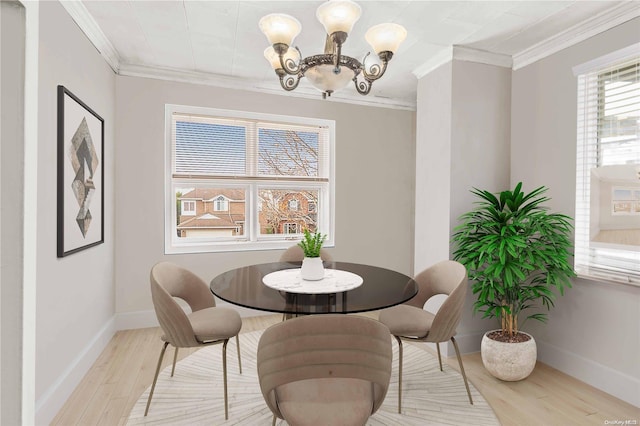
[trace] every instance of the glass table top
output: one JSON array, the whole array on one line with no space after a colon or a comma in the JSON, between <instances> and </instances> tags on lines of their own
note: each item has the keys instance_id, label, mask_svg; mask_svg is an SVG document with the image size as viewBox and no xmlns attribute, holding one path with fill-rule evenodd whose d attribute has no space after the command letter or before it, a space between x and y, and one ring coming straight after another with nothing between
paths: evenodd
<instances>
[{"instance_id":1,"label":"glass table top","mask_svg":"<svg viewBox=\"0 0 640 426\"><path fill-rule=\"evenodd\" d=\"M369 265L341 262L324 262L324 268L347 271L359 275L363 280L363 284L354 289L341 292L325 294L302 294L276 290L264 284L262 278L269 273L285 269L299 268L302 262L274 262L238 268L223 273L211 280L210 287L213 294L220 299L233 304L249 308L271 312L294 314L355 313L381 309L400 304L412 298L417 292L417 285L411 277L392 270Z\"/></svg>"}]
</instances>

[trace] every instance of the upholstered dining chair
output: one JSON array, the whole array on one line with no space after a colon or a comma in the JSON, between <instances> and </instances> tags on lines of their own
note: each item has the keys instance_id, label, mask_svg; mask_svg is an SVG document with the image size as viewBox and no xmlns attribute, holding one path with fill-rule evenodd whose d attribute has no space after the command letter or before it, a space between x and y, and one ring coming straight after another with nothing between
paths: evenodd
<instances>
[{"instance_id":1,"label":"upholstered dining chair","mask_svg":"<svg viewBox=\"0 0 640 426\"><path fill-rule=\"evenodd\" d=\"M304 258L304 253L301 247L297 245L294 245L285 250L285 251L280 258L280 262L302 262ZM325 262L332 262L333 258L326 249L321 249L320 254L321 259Z\"/></svg>"},{"instance_id":2,"label":"upholstered dining chair","mask_svg":"<svg viewBox=\"0 0 640 426\"><path fill-rule=\"evenodd\" d=\"M457 343L455 339L456 330L461 318L468 283L466 268L458 262L447 260L438 263L421 272L414 279L418 285L418 294L404 304L385 309L380 312L379 321L386 325L397 340L399 347L399 367L398 412L401 413L403 352L402 339L436 343L440 370L443 371L439 343L449 341L453 343L470 404L473 403L467 379ZM432 296L441 294L448 295L436 314L426 311L423 306Z\"/></svg>"},{"instance_id":3,"label":"upholstered dining chair","mask_svg":"<svg viewBox=\"0 0 640 426\"><path fill-rule=\"evenodd\" d=\"M193 273L172 263L166 262L160 262L152 267L150 277L152 299L157 318L164 333L162 337L163 343L144 415L148 414L150 405L166 349L169 344L175 347L171 377L174 374L177 356L178 348L191 348L218 344L222 344L223 377L224 387L225 419L228 419L227 382L226 348L229 339L235 336L237 346L239 369L242 374L239 340L238 335L242 325L242 321L238 312L230 308L216 307L214 296L203 281ZM184 300L190 307L192 313L186 313L177 302L176 297Z\"/></svg>"},{"instance_id":4,"label":"upholstered dining chair","mask_svg":"<svg viewBox=\"0 0 640 426\"><path fill-rule=\"evenodd\" d=\"M274 414L273 425L277 417L286 420L289 425L364 425L368 418L378 410L386 395L391 374L392 351L389 329L381 323L370 318L337 314L323 314L296 318L271 326L261 336L257 351L257 367L260 387L267 405Z\"/></svg>"}]
</instances>

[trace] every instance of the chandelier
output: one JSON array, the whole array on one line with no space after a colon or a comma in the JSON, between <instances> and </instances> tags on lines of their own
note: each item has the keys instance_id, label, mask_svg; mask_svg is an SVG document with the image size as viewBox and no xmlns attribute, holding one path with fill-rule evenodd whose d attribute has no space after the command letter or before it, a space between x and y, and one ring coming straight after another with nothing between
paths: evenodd
<instances>
[{"instance_id":1,"label":"chandelier","mask_svg":"<svg viewBox=\"0 0 640 426\"><path fill-rule=\"evenodd\" d=\"M265 50L264 55L275 71L284 90L289 91L296 89L302 77L306 77L313 85L322 92L323 99L348 85L352 80L358 93L366 95L370 92L372 84L384 75L388 63L407 34L405 28L398 24L386 23L373 26L365 33L365 38L381 61L366 65L368 52L361 62L354 58L342 54L342 47L354 25L361 15L361 7L351 0L329 0L318 7L316 17L324 27L327 34L324 53L303 58L298 47L291 48L294 39L301 32L301 24L297 19L289 15L275 13L264 16L259 22L259 26L271 45Z\"/></svg>"}]
</instances>

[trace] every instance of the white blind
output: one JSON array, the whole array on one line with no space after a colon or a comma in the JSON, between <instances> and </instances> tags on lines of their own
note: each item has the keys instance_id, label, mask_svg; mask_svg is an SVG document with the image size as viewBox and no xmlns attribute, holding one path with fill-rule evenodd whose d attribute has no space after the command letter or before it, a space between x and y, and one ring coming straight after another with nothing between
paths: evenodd
<instances>
[{"instance_id":1,"label":"white blind","mask_svg":"<svg viewBox=\"0 0 640 426\"><path fill-rule=\"evenodd\" d=\"M261 179L299 181L316 181L327 182L329 178L329 132L327 127L319 126L305 126L287 123L245 119L233 119L176 113L172 113L173 146L173 178L223 179L227 178L255 180Z\"/></svg>"},{"instance_id":2,"label":"white blind","mask_svg":"<svg viewBox=\"0 0 640 426\"><path fill-rule=\"evenodd\" d=\"M578 274L640 285L640 247L593 243L593 235L599 231L598 216L601 194L595 193L592 184L595 180L593 171L611 166L628 166L640 170L640 59L637 55L596 71L584 74L578 76L578 94L576 223L575 267ZM635 228L640 229L640 215Z\"/></svg>"}]
</instances>

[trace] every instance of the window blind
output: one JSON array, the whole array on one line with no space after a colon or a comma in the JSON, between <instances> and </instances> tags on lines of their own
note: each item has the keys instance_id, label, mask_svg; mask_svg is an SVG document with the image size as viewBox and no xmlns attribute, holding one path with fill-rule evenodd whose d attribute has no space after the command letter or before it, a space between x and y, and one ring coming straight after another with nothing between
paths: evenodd
<instances>
[{"instance_id":1,"label":"window blind","mask_svg":"<svg viewBox=\"0 0 640 426\"><path fill-rule=\"evenodd\" d=\"M174 113L172 117L173 141L173 178L223 179L227 178L255 180L263 179L297 181L316 181L327 182L329 178L329 129L321 126L303 126L294 124L256 120L242 120Z\"/></svg>"},{"instance_id":2,"label":"window blind","mask_svg":"<svg viewBox=\"0 0 640 426\"><path fill-rule=\"evenodd\" d=\"M576 206L575 231L576 235L575 254L575 267L578 274L640 285L640 247L594 243L593 238L599 229L598 221L600 194L597 186L592 185L595 181L598 169L614 166L628 166L638 173L640 168L640 58L635 56L595 71L583 74L578 76L578 94ZM630 177L638 182L638 175Z\"/></svg>"}]
</instances>

